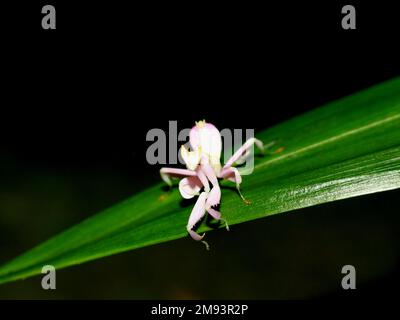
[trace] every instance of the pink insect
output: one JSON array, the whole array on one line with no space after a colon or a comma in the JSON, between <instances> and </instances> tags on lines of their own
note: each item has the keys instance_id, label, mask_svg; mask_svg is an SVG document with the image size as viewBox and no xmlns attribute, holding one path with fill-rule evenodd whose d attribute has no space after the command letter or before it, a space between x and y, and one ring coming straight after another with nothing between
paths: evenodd
<instances>
[{"instance_id":1,"label":"pink insect","mask_svg":"<svg viewBox=\"0 0 400 320\"><path fill-rule=\"evenodd\" d=\"M187 226L187 231L194 240L201 241L205 235L200 235L193 230L194 226L202 219L207 211L214 219L225 221L227 230L230 230L225 220L221 218L221 213L215 209L220 204L221 194L218 178L229 180L235 183L238 191L243 200L246 201L240 192L240 186L242 178L238 170L234 165L244 163L249 154L254 143L263 153L264 149L263 143L259 140L255 138L248 139L231 157L224 166L221 166L220 160L222 148L222 139L219 130L213 125L204 120L197 122L191 130L189 136L189 142L192 151L188 151L183 145L180 150L182 158L186 165L187 169L171 168L161 168L160 173L162 178L168 185L172 186L171 178L182 178L179 183L179 190L183 198L188 199L198 196L197 202L195 204L190 215ZM208 244L204 241L206 245L208 250Z\"/></svg>"}]
</instances>

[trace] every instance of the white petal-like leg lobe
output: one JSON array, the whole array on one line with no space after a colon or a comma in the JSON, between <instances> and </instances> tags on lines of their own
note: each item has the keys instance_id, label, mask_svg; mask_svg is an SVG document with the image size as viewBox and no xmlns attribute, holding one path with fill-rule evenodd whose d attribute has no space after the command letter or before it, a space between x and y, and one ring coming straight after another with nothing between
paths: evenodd
<instances>
[{"instance_id":1,"label":"white petal-like leg lobe","mask_svg":"<svg viewBox=\"0 0 400 320\"><path fill-rule=\"evenodd\" d=\"M162 179L171 187L172 183L171 178L178 178L191 176L195 176L197 175L195 171L187 170L188 169L170 168L165 167L160 169L160 174Z\"/></svg>"},{"instance_id":2,"label":"white petal-like leg lobe","mask_svg":"<svg viewBox=\"0 0 400 320\"><path fill-rule=\"evenodd\" d=\"M221 195L221 191L219 186L218 184L214 186L207 197L206 206L207 212L208 210L208 209L219 204L220 204Z\"/></svg>"},{"instance_id":3,"label":"white petal-like leg lobe","mask_svg":"<svg viewBox=\"0 0 400 320\"><path fill-rule=\"evenodd\" d=\"M211 207L220 203L221 193L219 186L218 185L214 187L213 187L207 199L206 204L206 209L209 214L215 219L217 220L221 220L226 223L225 224L227 230L229 231L229 228L228 224L226 220L221 218L221 213L213 208Z\"/></svg>"},{"instance_id":4,"label":"white petal-like leg lobe","mask_svg":"<svg viewBox=\"0 0 400 320\"><path fill-rule=\"evenodd\" d=\"M212 208L212 207L217 205L220 204L221 194L221 192L217 177L214 171L214 169L208 164L206 163L201 165L202 170L213 185L213 187L210 192L207 198L206 207L207 212L214 217L214 218L219 220L221 216L220 212Z\"/></svg>"},{"instance_id":5,"label":"white petal-like leg lobe","mask_svg":"<svg viewBox=\"0 0 400 320\"><path fill-rule=\"evenodd\" d=\"M206 209L209 214L215 219L220 220L221 218L221 213L211 207L218 205L220 202L221 197L221 193L219 185L217 183L212 189L207 198L206 205Z\"/></svg>"},{"instance_id":6,"label":"white petal-like leg lobe","mask_svg":"<svg viewBox=\"0 0 400 320\"><path fill-rule=\"evenodd\" d=\"M212 184L214 186L218 185L218 180L215 172L213 168L207 163L202 163L200 167L201 167L201 169L204 173L208 179Z\"/></svg>"},{"instance_id":7,"label":"white petal-like leg lobe","mask_svg":"<svg viewBox=\"0 0 400 320\"><path fill-rule=\"evenodd\" d=\"M240 165L244 163L245 163L246 159L247 159L251 152L250 148L245 151L245 152L240 158L235 161L235 165Z\"/></svg>"},{"instance_id":8,"label":"white petal-like leg lobe","mask_svg":"<svg viewBox=\"0 0 400 320\"><path fill-rule=\"evenodd\" d=\"M222 169L220 176L222 178L233 182L236 183L237 188L239 188L240 184L241 184L242 180L241 176L237 168L232 167L229 167Z\"/></svg>"},{"instance_id":9,"label":"white petal-like leg lobe","mask_svg":"<svg viewBox=\"0 0 400 320\"><path fill-rule=\"evenodd\" d=\"M241 175L237 169L238 168L230 167L228 168L226 168L222 169L220 176L220 177L224 179L229 180L236 183L236 187L240 196L244 202L249 203L251 203L249 201L245 199L240 190L240 185L242 181Z\"/></svg>"},{"instance_id":10,"label":"white petal-like leg lobe","mask_svg":"<svg viewBox=\"0 0 400 320\"><path fill-rule=\"evenodd\" d=\"M179 190L183 198L188 199L190 199L199 194L200 191L203 186L202 182L200 181L198 177L192 176L191 177L183 178L179 183Z\"/></svg>"},{"instance_id":11,"label":"white petal-like leg lobe","mask_svg":"<svg viewBox=\"0 0 400 320\"><path fill-rule=\"evenodd\" d=\"M250 148L255 144L263 153L264 151L264 147L262 141L259 140L255 138L250 138L238 149L226 163L223 168L227 168L231 167L234 163L238 162L239 163L243 163L250 153Z\"/></svg>"},{"instance_id":12,"label":"white petal-like leg lobe","mask_svg":"<svg viewBox=\"0 0 400 320\"><path fill-rule=\"evenodd\" d=\"M218 211L212 208L208 208L207 211L214 219L219 220L221 219L221 213Z\"/></svg>"},{"instance_id":13,"label":"white petal-like leg lobe","mask_svg":"<svg viewBox=\"0 0 400 320\"><path fill-rule=\"evenodd\" d=\"M204 191L208 193L209 191L210 193L210 188L209 183L207 177L203 171L202 170L200 166L196 171L197 175L197 176L201 182L204 187Z\"/></svg>"},{"instance_id":14,"label":"white petal-like leg lobe","mask_svg":"<svg viewBox=\"0 0 400 320\"><path fill-rule=\"evenodd\" d=\"M196 204L193 208L188 222L187 229L188 232L193 239L199 241L204 237L204 234L200 236L199 234L192 230L196 223L200 221L202 219L206 212L206 200L208 195L206 192L202 192L197 200Z\"/></svg>"}]
</instances>

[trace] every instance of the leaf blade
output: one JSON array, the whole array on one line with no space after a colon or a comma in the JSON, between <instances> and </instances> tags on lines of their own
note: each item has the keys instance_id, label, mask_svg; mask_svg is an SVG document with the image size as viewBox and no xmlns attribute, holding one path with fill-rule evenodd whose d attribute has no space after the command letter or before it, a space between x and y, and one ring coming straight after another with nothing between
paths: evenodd
<instances>
[{"instance_id":1,"label":"leaf blade","mask_svg":"<svg viewBox=\"0 0 400 320\"><path fill-rule=\"evenodd\" d=\"M337 101L290 120L260 133L257 137L266 142L279 139L285 151L269 157L256 159L255 170L252 175L244 177L242 187L252 202L251 207L244 205L232 190L223 190L221 210L230 224L235 224L322 203L375 192L390 190L400 187L400 78L398 78ZM0 283L7 282L39 274L43 265L52 263L57 269L145 246L180 238L186 235L186 221L191 208L180 206L180 193L176 190L166 194L162 189L161 183L86 220L8 263L0 268ZM210 230L209 226L201 226L200 231Z\"/></svg>"}]
</instances>

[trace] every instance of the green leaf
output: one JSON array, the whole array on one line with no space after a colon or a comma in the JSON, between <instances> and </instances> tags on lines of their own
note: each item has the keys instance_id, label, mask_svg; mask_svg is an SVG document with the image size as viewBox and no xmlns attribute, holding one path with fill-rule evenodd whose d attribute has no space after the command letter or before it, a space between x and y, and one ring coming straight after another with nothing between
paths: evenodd
<instances>
[{"instance_id":1,"label":"green leaf","mask_svg":"<svg viewBox=\"0 0 400 320\"><path fill-rule=\"evenodd\" d=\"M251 202L250 206L244 203L233 188L223 188L221 210L224 217L231 225L326 202L393 189L400 187L400 77L319 108L259 133L257 137L266 143L277 140L282 152L255 158L255 169L252 175L243 176L242 191ZM50 264L58 269L118 253L187 236L186 225L192 206L183 203L177 188L166 192L161 183L86 220L0 267L0 283L21 279L40 273L43 265ZM210 230L210 226L203 223L198 232Z\"/></svg>"}]
</instances>

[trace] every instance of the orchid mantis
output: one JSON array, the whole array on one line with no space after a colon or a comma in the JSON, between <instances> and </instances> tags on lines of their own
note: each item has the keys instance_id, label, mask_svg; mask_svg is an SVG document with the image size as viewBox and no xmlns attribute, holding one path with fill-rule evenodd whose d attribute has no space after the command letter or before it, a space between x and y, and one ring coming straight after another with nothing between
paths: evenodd
<instances>
[{"instance_id":1,"label":"orchid mantis","mask_svg":"<svg viewBox=\"0 0 400 320\"><path fill-rule=\"evenodd\" d=\"M194 226L208 213L216 220L223 220L220 212L215 208L220 204L221 196L221 192L218 179L225 179L234 182L239 193L243 200L245 200L240 191L240 186L242 178L238 170L232 165L243 163L249 155L252 147L255 144L263 153L264 149L263 143L259 140L255 138L248 139L231 157L223 167L220 161L222 146L222 139L219 130L213 125L204 120L197 122L191 130L189 136L189 141L192 151L188 151L182 144L180 151L181 155L186 165L187 169L169 168L161 168L160 173L162 178L168 185L172 185L171 178L182 178L179 183L179 190L183 198L188 199L198 196L197 202L195 204L190 215L187 226L187 231L194 240L201 241L205 235L200 235L193 230ZM230 229L225 221L228 230ZM208 249L207 243L203 241L206 245Z\"/></svg>"}]
</instances>

